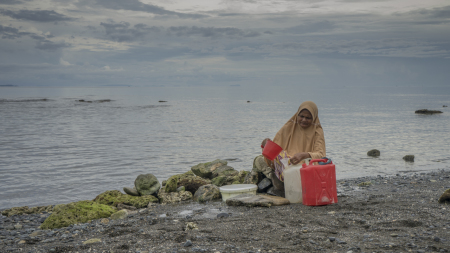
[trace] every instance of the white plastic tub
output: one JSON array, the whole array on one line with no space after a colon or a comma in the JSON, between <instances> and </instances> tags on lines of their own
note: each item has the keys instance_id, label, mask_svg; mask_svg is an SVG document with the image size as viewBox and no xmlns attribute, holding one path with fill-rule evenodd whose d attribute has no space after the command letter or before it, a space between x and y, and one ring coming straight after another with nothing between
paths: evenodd
<instances>
[{"instance_id":1,"label":"white plastic tub","mask_svg":"<svg viewBox=\"0 0 450 253\"><path fill-rule=\"evenodd\" d=\"M256 185L252 184L235 184L231 185L228 185L220 187L220 191L222 195L222 198L224 202L229 198L242 194L251 194L256 195L257 187Z\"/></svg>"}]
</instances>

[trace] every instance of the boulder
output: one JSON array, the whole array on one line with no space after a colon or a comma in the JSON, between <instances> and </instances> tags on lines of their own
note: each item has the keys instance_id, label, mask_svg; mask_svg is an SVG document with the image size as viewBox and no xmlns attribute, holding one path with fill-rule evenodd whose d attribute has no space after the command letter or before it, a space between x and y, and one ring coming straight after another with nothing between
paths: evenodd
<instances>
[{"instance_id":1,"label":"boulder","mask_svg":"<svg viewBox=\"0 0 450 253\"><path fill-rule=\"evenodd\" d=\"M91 220L105 218L109 217L116 212L115 208L110 206L91 201L85 201L73 202L73 203L57 205L53 208L52 214L44 221L40 227L42 229L50 229L66 227L72 224L85 223Z\"/></svg>"},{"instance_id":2,"label":"boulder","mask_svg":"<svg viewBox=\"0 0 450 253\"><path fill-rule=\"evenodd\" d=\"M368 157L369 156L376 157L380 156L380 151L376 149L373 149L367 152Z\"/></svg>"},{"instance_id":3,"label":"boulder","mask_svg":"<svg viewBox=\"0 0 450 253\"><path fill-rule=\"evenodd\" d=\"M259 172L255 171L252 170L250 173L248 173L244 179L243 183L246 184L253 184L257 185L263 179L262 176L263 174Z\"/></svg>"},{"instance_id":4,"label":"boulder","mask_svg":"<svg viewBox=\"0 0 450 253\"><path fill-rule=\"evenodd\" d=\"M257 191L261 193L262 192L268 191L267 190L271 185L272 187L272 182L269 178L265 178L257 185L258 187Z\"/></svg>"},{"instance_id":5,"label":"boulder","mask_svg":"<svg viewBox=\"0 0 450 253\"><path fill-rule=\"evenodd\" d=\"M140 196L140 195L137 191L135 187L131 188L127 187L124 187L123 189L126 194L133 196Z\"/></svg>"},{"instance_id":6,"label":"boulder","mask_svg":"<svg viewBox=\"0 0 450 253\"><path fill-rule=\"evenodd\" d=\"M414 160L415 156L413 155L406 155L403 157L403 161L404 160L408 162L414 162Z\"/></svg>"},{"instance_id":7,"label":"boulder","mask_svg":"<svg viewBox=\"0 0 450 253\"><path fill-rule=\"evenodd\" d=\"M259 195L245 194L242 194L235 196L226 200L226 204L230 206L236 206L257 207L255 206L266 207L284 205L290 204L289 200L286 199L281 197L272 196L260 194Z\"/></svg>"},{"instance_id":8,"label":"boulder","mask_svg":"<svg viewBox=\"0 0 450 253\"><path fill-rule=\"evenodd\" d=\"M238 174L239 172L233 168L229 166L225 165L218 167L214 170L212 172L212 178L221 177L219 176L226 177L233 176Z\"/></svg>"},{"instance_id":9,"label":"boulder","mask_svg":"<svg viewBox=\"0 0 450 253\"><path fill-rule=\"evenodd\" d=\"M273 169L269 166L267 164L265 160L263 155L262 155L255 157L253 164L253 169L251 170L262 173L264 176L270 179L273 173Z\"/></svg>"},{"instance_id":10,"label":"boulder","mask_svg":"<svg viewBox=\"0 0 450 253\"><path fill-rule=\"evenodd\" d=\"M28 206L18 207L14 207L10 209L3 210L1 213L2 215L7 216L27 214L34 214L44 212L52 212L53 208L52 204L48 206L41 206L29 208Z\"/></svg>"},{"instance_id":11,"label":"boulder","mask_svg":"<svg viewBox=\"0 0 450 253\"><path fill-rule=\"evenodd\" d=\"M121 192L117 190L113 190L111 191L107 191L97 196L93 201L102 204L116 207L119 203L122 203L126 205L133 206L137 208L142 208L147 207L150 202L151 202L155 203L159 201L156 197L152 195L140 196L133 196L121 193Z\"/></svg>"},{"instance_id":12,"label":"boulder","mask_svg":"<svg viewBox=\"0 0 450 253\"><path fill-rule=\"evenodd\" d=\"M166 182L164 189L166 193L172 192L176 192L177 190L178 181L179 177L177 176L171 176Z\"/></svg>"},{"instance_id":13,"label":"boulder","mask_svg":"<svg viewBox=\"0 0 450 253\"><path fill-rule=\"evenodd\" d=\"M201 163L197 165L192 167L191 170L194 174L198 176L203 178L210 179L212 178L213 171L214 171L219 167L226 165L227 165L227 161L226 161L218 159L211 162L205 163Z\"/></svg>"},{"instance_id":14,"label":"boulder","mask_svg":"<svg viewBox=\"0 0 450 253\"><path fill-rule=\"evenodd\" d=\"M435 110L421 109L420 110L416 110L415 113L418 114L429 114L444 113L441 111Z\"/></svg>"},{"instance_id":15,"label":"boulder","mask_svg":"<svg viewBox=\"0 0 450 253\"><path fill-rule=\"evenodd\" d=\"M442 204L445 203L450 204L450 189L448 189L445 191L444 192L439 199L438 202Z\"/></svg>"},{"instance_id":16,"label":"boulder","mask_svg":"<svg viewBox=\"0 0 450 253\"><path fill-rule=\"evenodd\" d=\"M136 178L135 182L135 186L138 193L143 196L145 195L149 195L156 194L157 192L161 187L161 186L158 180L154 175L150 174L141 174Z\"/></svg>"},{"instance_id":17,"label":"boulder","mask_svg":"<svg viewBox=\"0 0 450 253\"><path fill-rule=\"evenodd\" d=\"M182 201L186 201L192 199L193 196L191 192L187 191L181 192L174 192L166 193L163 187L158 193L158 197L160 201L161 204L166 203L164 204L173 203L177 203Z\"/></svg>"},{"instance_id":18,"label":"boulder","mask_svg":"<svg viewBox=\"0 0 450 253\"><path fill-rule=\"evenodd\" d=\"M194 197L194 201L198 201L200 203L205 203L205 202L214 200L221 199L221 195L219 187L215 186L216 185L208 184L210 185L205 185L200 187L195 193Z\"/></svg>"},{"instance_id":19,"label":"boulder","mask_svg":"<svg viewBox=\"0 0 450 253\"><path fill-rule=\"evenodd\" d=\"M213 184L220 187L221 186L235 184L240 184L244 182L245 178L248 173L247 171L242 171L240 172L233 170L234 171L228 170L223 174L220 174L220 175L212 179L211 182ZM224 174L226 173L230 173L228 175Z\"/></svg>"}]
</instances>

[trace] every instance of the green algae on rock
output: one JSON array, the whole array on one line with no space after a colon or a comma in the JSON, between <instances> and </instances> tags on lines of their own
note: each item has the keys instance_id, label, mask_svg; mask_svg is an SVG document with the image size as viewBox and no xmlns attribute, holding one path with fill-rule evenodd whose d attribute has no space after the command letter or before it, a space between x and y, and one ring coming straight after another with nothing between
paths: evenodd
<instances>
[{"instance_id":1,"label":"green algae on rock","mask_svg":"<svg viewBox=\"0 0 450 253\"><path fill-rule=\"evenodd\" d=\"M195 192L194 197L194 201L198 201L200 203L205 203L205 202L214 200L221 199L221 195L219 187L218 187L214 185L211 184L202 186Z\"/></svg>"},{"instance_id":2,"label":"green algae on rock","mask_svg":"<svg viewBox=\"0 0 450 253\"><path fill-rule=\"evenodd\" d=\"M176 192L179 178L178 175L176 175L171 177L166 181L166 183L164 189L166 193L172 192Z\"/></svg>"},{"instance_id":3,"label":"green algae on rock","mask_svg":"<svg viewBox=\"0 0 450 253\"><path fill-rule=\"evenodd\" d=\"M127 217L128 216L128 212L125 210L121 210L119 211L115 212L117 213L112 214L110 218L113 220L123 219Z\"/></svg>"},{"instance_id":4,"label":"green algae on rock","mask_svg":"<svg viewBox=\"0 0 450 253\"><path fill-rule=\"evenodd\" d=\"M92 201L84 200L86 201L72 202L74 203L56 205L53 209L52 214L45 220L41 226L41 229L50 229L66 227L72 224L85 223L91 220L110 217L116 210L112 207L107 205L101 204Z\"/></svg>"},{"instance_id":5,"label":"green algae on rock","mask_svg":"<svg viewBox=\"0 0 450 253\"><path fill-rule=\"evenodd\" d=\"M133 206L137 208L142 208L147 207L150 202L156 203L159 202L158 198L152 195L140 196L133 196L126 194L124 194L117 190L110 190L112 191L107 191L97 196L93 201L102 204L116 207L119 203L124 203L122 204Z\"/></svg>"},{"instance_id":6,"label":"green algae on rock","mask_svg":"<svg viewBox=\"0 0 450 253\"><path fill-rule=\"evenodd\" d=\"M28 206L19 207L15 207L1 211L2 215L7 216L27 214L32 214L44 212L52 212L53 208L52 204L48 206L41 206L29 208Z\"/></svg>"},{"instance_id":7,"label":"green algae on rock","mask_svg":"<svg viewBox=\"0 0 450 253\"><path fill-rule=\"evenodd\" d=\"M193 196L191 192L187 191L179 192L174 192L166 193L163 187L161 189L158 193L158 197L160 201L161 204L176 203L192 199Z\"/></svg>"},{"instance_id":8,"label":"green algae on rock","mask_svg":"<svg viewBox=\"0 0 450 253\"><path fill-rule=\"evenodd\" d=\"M210 179L212 178L213 172L215 170L219 167L224 166L222 165L227 165L227 161L218 159L211 162L203 163L201 163L195 166L191 167L192 172L196 175L203 178Z\"/></svg>"},{"instance_id":9,"label":"green algae on rock","mask_svg":"<svg viewBox=\"0 0 450 253\"><path fill-rule=\"evenodd\" d=\"M186 191L190 191L193 195L197 191L199 187L210 184L212 182L208 179L206 179L195 175L192 171L188 171L188 172L171 176L168 180L164 181L163 180L164 189L166 193L171 192L175 192L180 187L184 187ZM175 188L175 191L172 190Z\"/></svg>"},{"instance_id":10,"label":"green algae on rock","mask_svg":"<svg viewBox=\"0 0 450 253\"><path fill-rule=\"evenodd\" d=\"M154 175L150 174L140 174L135 180L135 186L137 191L141 196L148 195L156 194L157 192L161 187L161 186L158 180Z\"/></svg>"}]
</instances>

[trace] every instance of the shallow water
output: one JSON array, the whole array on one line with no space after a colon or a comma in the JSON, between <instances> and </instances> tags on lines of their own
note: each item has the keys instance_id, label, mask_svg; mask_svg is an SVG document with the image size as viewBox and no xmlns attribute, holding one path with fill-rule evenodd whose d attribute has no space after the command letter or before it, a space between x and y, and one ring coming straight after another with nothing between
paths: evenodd
<instances>
[{"instance_id":1,"label":"shallow water","mask_svg":"<svg viewBox=\"0 0 450 253\"><path fill-rule=\"evenodd\" d=\"M252 90L241 87L211 88L110 88L38 88L4 87L0 89L0 209L26 205L31 206L64 203L85 199L92 199L102 191L132 186L138 174L152 173L161 181L174 174L185 172L198 163L219 159L226 159L229 165L238 170L251 170L253 158L261 152L260 143L266 137L272 138L278 130L296 111L301 102L307 100L315 101L319 108L319 116L324 129L328 156L336 165L337 179L369 175L392 174L407 171L425 171L449 167L450 156L448 152L450 111L441 105L450 105L450 88L344 88L314 88L307 94L297 94L287 90ZM444 114L428 115L416 115L413 111L426 108L442 110ZM379 158L366 157L367 150L378 148L382 152ZM408 154L415 154L415 163L403 162L402 157ZM110 102L98 101L111 98Z\"/></svg>"}]
</instances>

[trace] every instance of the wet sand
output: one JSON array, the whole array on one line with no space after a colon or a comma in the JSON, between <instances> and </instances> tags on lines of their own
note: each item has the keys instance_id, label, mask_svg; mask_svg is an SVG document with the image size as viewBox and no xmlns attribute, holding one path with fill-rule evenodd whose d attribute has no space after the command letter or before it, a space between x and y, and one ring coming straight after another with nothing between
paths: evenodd
<instances>
[{"instance_id":1,"label":"wet sand","mask_svg":"<svg viewBox=\"0 0 450 253\"><path fill-rule=\"evenodd\" d=\"M142 209L122 220L111 220L106 224L96 220L86 224L79 224L65 228L45 231L31 235L26 232L25 227L16 231L14 236L9 235L0 237L0 252L203 252L450 252L450 205L437 203L444 190L450 188L450 169L428 173L404 173L386 177L368 177L338 181L338 203L332 205L313 207L296 204L272 207L231 207L220 201L202 204L191 201L178 204L156 205ZM27 220L26 214L19 217L1 217L0 232L6 233L5 227ZM100 239L96 243L84 244L88 239ZM358 184L371 181L371 185L359 188ZM188 224L199 229L186 229Z\"/></svg>"}]
</instances>

